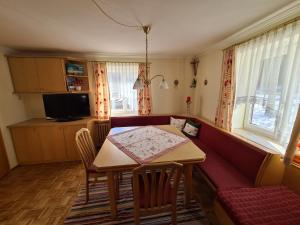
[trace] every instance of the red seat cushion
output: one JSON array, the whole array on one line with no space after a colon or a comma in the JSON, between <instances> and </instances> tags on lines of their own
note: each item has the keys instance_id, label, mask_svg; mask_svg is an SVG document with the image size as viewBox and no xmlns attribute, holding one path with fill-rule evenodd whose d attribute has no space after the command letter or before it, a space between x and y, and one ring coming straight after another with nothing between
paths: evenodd
<instances>
[{"instance_id":1,"label":"red seat cushion","mask_svg":"<svg viewBox=\"0 0 300 225\"><path fill-rule=\"evenodd\" d=\"M229 163L234 166L237 170L248 178L254 183L258 172L260 167L268 153L244 142L237 138L210 125L202 123L202 125L199 138L201 142L220 155L224 159Z\"/></svg>"},{"instance_id":2,"label":"red seat cushion","mask_svg":"<svg viewBox=\"0 0 300 225\"><path fill-rule=\"evenodd\" d=\"M222 190L218 192L218 200L236 225L300 225L300 196L291 191L286 186L271 186L269 187L245 188L226 190Z\"/></svg>"},{"instance_id":3,"label":"red seat cushion","mask_svg":"<svg viewBox=\"0 0 300 225\"><path fill-rule=\"evenodd\" d=\"M217 153L201 143L202 142L196 142L197 146L206 153L206 158L204 162L198 164L200 168L214 185L218 189L225 189L241 187L253 187L254 183L248 178L241 173L233 165L229 163L225 160Z\"/></svg>"}]
</instances>

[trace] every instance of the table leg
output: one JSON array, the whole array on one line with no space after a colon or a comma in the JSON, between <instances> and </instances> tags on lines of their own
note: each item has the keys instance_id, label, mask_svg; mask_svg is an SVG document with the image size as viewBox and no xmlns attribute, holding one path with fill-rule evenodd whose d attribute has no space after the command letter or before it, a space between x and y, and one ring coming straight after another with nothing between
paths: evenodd
<instances>
[{"instance_id":1,"label":"table leg","mask_svg":"<svg viewBox=\"0 0 300 225\"><path fill-rule=\"evenodd\" d=\"M191 199L192 199L193 193L192 175L193 168L193 164L188 164L184 165L184 176L185 194L185 206L188 207Z\"/></svg>"},{"instance_id":2,"label":"table leg","mask_svg":"<svg viewBox=\"0 0 300 225\"><path fill-rule=\"evenodd\" d=\"M108 172L107 173L108 190L109 194L110 202L112 217L115 218L117 217L117 206L116 189L116 185L114 173L111 171L110 171Z\"/></svg>"}]
</instances>

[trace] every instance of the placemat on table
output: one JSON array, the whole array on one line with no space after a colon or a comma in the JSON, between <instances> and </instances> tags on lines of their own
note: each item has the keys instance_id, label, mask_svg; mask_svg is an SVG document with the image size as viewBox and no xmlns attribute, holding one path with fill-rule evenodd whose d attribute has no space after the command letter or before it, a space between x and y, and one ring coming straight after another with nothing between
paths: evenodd
<instances>
[{"instance_id":1,"label":"placemat on table","mask_svg":"<svg viewBox=\"0 0 300 225\"><path fill-rule=\"evenodd\" d=\"M130 157L136 161L141 164L147 163L174 149L175 149L181 145L186 143L190 140L188 138L180 136L176 134L162 129L158 127L152 126L143 126L145 127L140 127L113 135L109 135L107 138L116 146L126 154Z\"/></svg>"}]
</instances>

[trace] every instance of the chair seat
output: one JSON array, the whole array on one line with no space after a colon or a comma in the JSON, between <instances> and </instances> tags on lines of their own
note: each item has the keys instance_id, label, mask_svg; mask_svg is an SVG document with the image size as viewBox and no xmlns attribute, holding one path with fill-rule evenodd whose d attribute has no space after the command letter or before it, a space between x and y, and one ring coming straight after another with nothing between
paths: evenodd
<instances>
[{"instance_id":1,"label":"chair seat","mask_svg":"<svg viewBox=\"0 0 300 225\"><path fill-rule=\"evenodd\" d=\"M300 224L300 196L299 196L284 186L273 186L269 187L245 188L218 191L218 200L229 215L235 224L240 225L296 225Z\"/></svg>"}]
</instances>

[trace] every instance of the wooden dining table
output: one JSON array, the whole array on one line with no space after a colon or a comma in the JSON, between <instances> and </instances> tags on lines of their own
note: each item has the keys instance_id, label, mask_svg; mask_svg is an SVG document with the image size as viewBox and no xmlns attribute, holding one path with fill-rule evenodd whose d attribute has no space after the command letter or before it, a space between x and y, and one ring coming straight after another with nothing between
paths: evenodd
<instances>
[{"instance_id":1,"label":"wooden dining table","mask_svg":"<svg viewBox=\"0 0 300 225\"><path fill-rule=\"evenodd\" d=\"M108 190L109 194L112 217L114 218L117 217L117 188L115 180L115 174L122 172L131 171L135 168L139 167L141 165L126 154L116 146L108 139L106 138L93 163L96 168L98 172L105 172L107 175ZM204 152L191 141L189 141L166 153L162 155L150 162L151 163L156 163L177 162L183 164L184 168L184 173L185 205L188 206L190 201L192 197L193 188L192 183L192 177L193 165L200 163L204 161L206 156ZM160 125L156 127L176 134L180 136L184 137L183 133L173 126L169 125ZM138 127L115 127L110 130L109 135L114 135L126 131L137 128Z\"/></svg>"}]
</instances>

